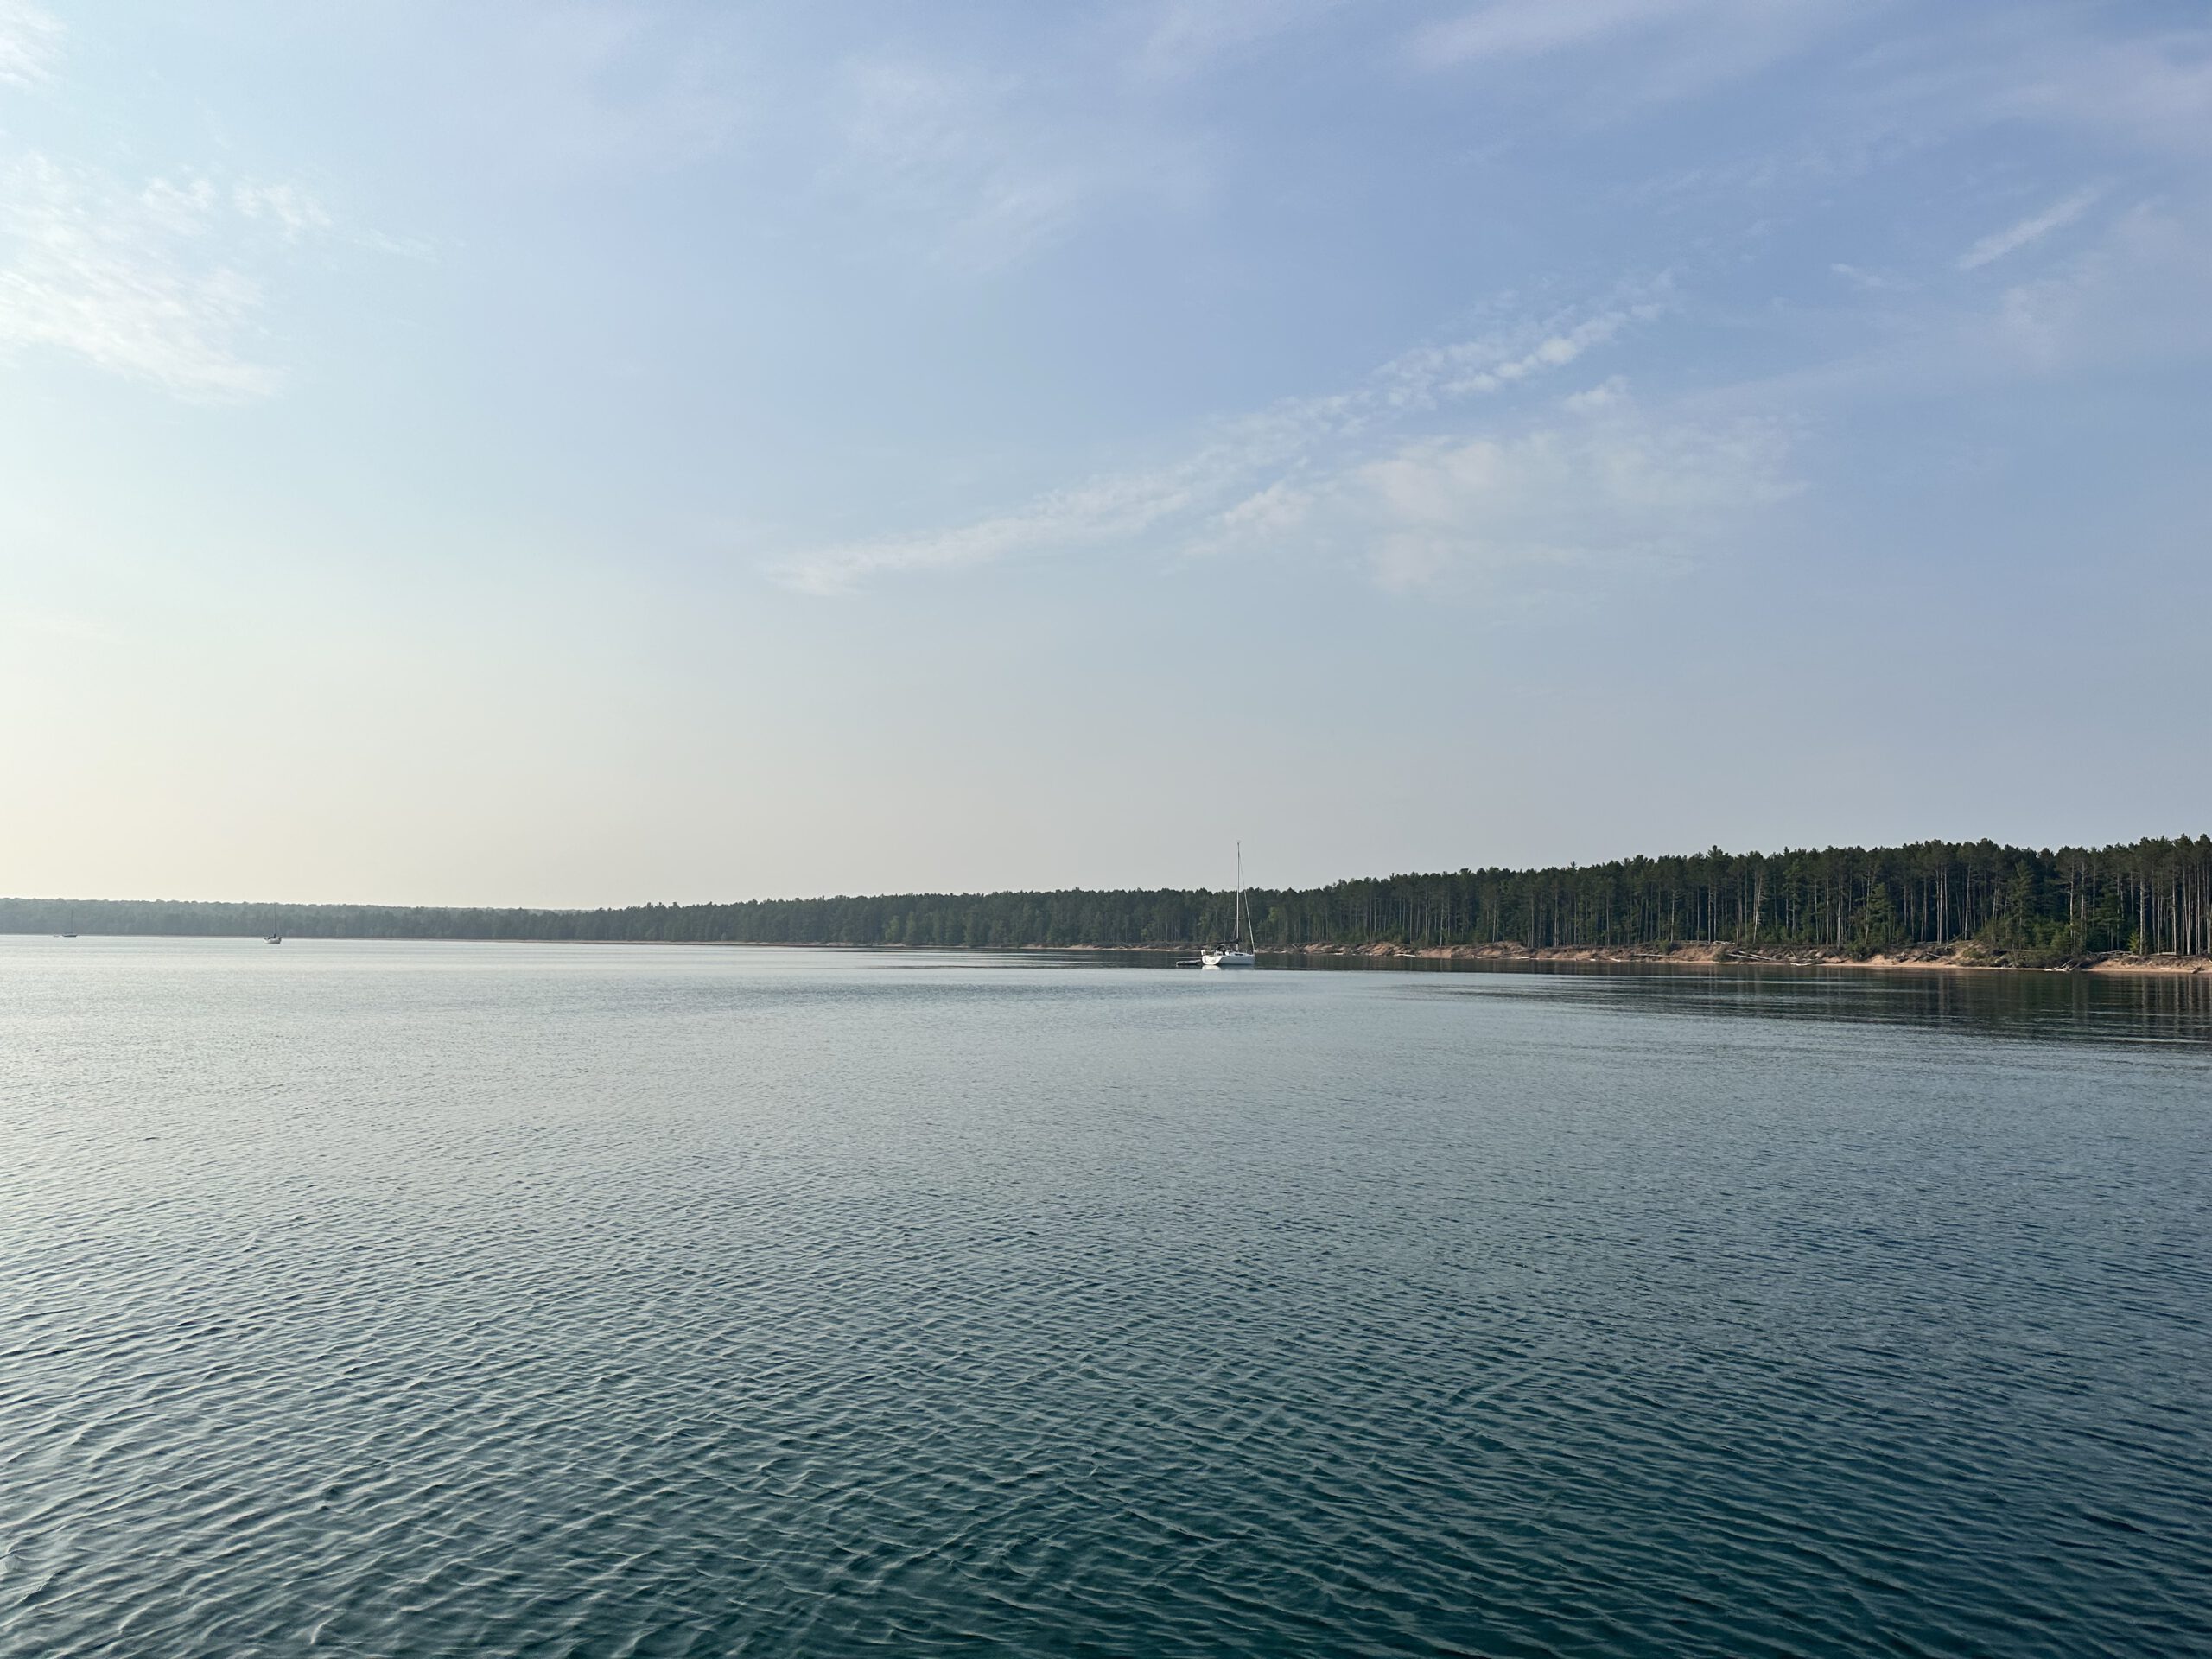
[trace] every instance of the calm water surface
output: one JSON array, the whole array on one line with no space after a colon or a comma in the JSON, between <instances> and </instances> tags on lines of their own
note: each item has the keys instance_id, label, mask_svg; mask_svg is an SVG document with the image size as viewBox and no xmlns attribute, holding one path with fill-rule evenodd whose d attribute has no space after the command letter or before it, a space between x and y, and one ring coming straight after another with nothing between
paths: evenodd
<instances>
[{"instance_id":1,"label":"calm water surface","mask_svg":"<svg viewBox=\"0 0 2212 1659\"><path fill-rule=\"evenodd\" d=\"M1147 966L741 950L0 938L0 1650L10 1656L969 1654L2181 1654L2212 1647L2212 986L2060 978L1182 972Z\"/></svg>"}]
</instances>

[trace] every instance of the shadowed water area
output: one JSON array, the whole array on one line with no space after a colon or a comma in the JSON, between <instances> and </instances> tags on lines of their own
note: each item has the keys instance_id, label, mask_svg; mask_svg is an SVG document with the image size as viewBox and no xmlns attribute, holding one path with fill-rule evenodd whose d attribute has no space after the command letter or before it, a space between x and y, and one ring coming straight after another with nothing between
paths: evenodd
<instances>
[{"instance_id":1,"label":"shadowed water area","mask_svg":"<svg viewBox=\"0 0 2212 1659\"><path fill-rule=\"evenodd\" d=\"M969 1654L2180 1654L2212 1649L2212 985L2051 976L1182 972L1153 964L760 950L0 938L0 1651L11 1656Z\"/></svg>"}]
</instances>

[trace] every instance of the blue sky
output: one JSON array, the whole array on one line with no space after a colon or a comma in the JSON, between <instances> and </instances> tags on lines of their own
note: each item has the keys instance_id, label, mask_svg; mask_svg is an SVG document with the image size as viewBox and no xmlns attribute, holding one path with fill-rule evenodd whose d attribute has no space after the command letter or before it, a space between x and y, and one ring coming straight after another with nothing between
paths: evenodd
<instances>
[{"instance_id":1,"label":"blue sky","mask_svg":"<svg viewBox=\"0 0 2212 1659\"><path fill-rule=\"evenodd\" d=\"M0 4L0 891L554 905L906 888L1217 882L1236 836L1262 881L1669 850L1977 836L2050 844L2212 826L2203 735L2212 527L2212 22L2202 6L1640 0L951 5Z\"/></svg>"}]
</instances>

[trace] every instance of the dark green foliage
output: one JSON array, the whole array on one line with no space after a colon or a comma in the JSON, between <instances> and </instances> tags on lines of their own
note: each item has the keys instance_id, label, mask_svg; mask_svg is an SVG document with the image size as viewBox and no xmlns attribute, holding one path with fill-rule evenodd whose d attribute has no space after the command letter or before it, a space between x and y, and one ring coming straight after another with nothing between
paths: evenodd
<instances>
[{"instance_id":1,"label":"dark green foliage","mask_svg":"<svg viewBox=\"0 0 2212 1659\"><path fill-rule=\"evenodd\" d=\"M1833 948L1861 955L1900 946L1965 943L2051 963L2095 950L2212 954L2212 836L2051 852L2002 847L1988 842L1738 855L1721 851L1534 871L1482 870L1346 881L1313 890L1256 891L1250 894L1261 948L1318 944L1627 945L1694 940ZM0 899L0 931L548 940L786 943L1000 948L1180 944L1228 937L1231 894L1217 891L1076 891L848 897L571 911L139 901Z\"/></svg>"}]
</instances>

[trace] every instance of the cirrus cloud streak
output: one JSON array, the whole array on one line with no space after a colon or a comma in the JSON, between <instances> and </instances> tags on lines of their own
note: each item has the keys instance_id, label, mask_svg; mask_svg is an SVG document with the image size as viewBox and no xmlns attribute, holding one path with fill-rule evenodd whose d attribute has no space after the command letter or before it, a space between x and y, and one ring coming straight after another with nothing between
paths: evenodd
<instances>
[{"instance_id":1,"label":"cirrus cloud streak","mask_svg":"<svg viewBox=\"0 0 2212 1659\"><path fill-rule=\"evenodd\" d=\"M773 563L769 574L785 586L821 595L845 593L894 575L958 570L1015 558L1141 547L1179 556L1297 550L1363 565L1386 588L1411 588L1476 567L1686 556L1785 493L1786 431L1777 423L1662 416L1641 409L1618 380L1472 431L1421 430L1422 420L1565 368L1664 309L1665 299L1640 296L1399 356L1346 392L1286 401L1230 423L1177 460L1047 491L1014 509L939 529L825 545Z\"/></svg>"}]
</instances>

